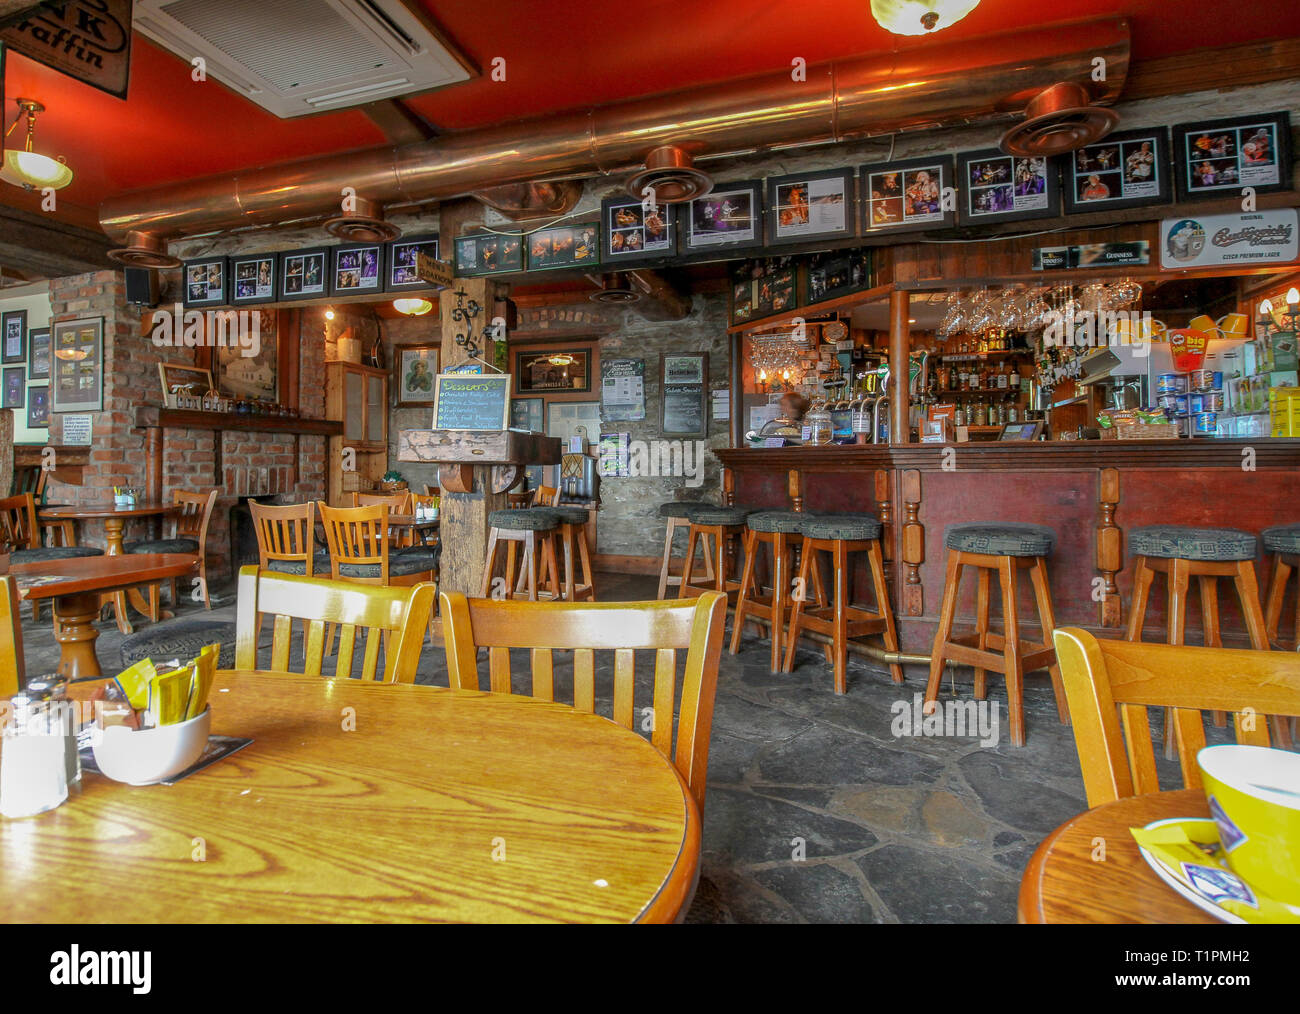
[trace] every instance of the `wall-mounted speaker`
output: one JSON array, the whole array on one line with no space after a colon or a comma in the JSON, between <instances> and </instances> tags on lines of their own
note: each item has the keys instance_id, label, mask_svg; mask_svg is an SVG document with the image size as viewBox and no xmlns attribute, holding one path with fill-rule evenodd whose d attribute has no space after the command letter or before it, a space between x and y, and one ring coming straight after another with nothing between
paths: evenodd
<instances>
[{"instance_id":1,"label":"wall-mounted speaker","mask_svg":"<svg viewBox=\"0 0 1300 1014\"><path fill-rule=\"evenodd\" d=\"M124 267L127 302L151 308L157 306L159 301L159 277L157 271L148 268Z\"/></svg>"}]
</instances>

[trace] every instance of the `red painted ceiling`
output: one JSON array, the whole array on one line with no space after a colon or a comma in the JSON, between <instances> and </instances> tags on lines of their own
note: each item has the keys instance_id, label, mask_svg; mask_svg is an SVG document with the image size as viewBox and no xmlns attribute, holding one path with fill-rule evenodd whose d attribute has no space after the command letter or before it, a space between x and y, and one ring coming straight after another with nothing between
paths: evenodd
<instances>
[{"instance_id":1,"label":"red painted ceiling","mask_svg":"<svg viewBox=\"0 0 1300 1014\"><path fill-rule=\"evenodd\" d=\"M464 54L486 72L498 55L506 59L506 81L484 78L403 101L438 130L456 130L598 104L786 67L798 55L810 63L928 42L887 35L871 18L869 0L644 0L635 6L599 0L454 0L419 0ZM65 155L77 175L60 197L59 218L84 224L94 223L99 201L112 194L203 175L384 143L383 133L358 110L288 120L278 119L214 82L192 83L189 65L136 35L128 100L122 101L10 52L5 83L5 124L13 120L13 97L39 98L49 108L37 124L37 150ZM1006 31L1033 21L1064 21L1119 13L1131 17L1135 61L1206 47L1300 35L1300 4L1203 0L1177 4L1164 0L1054 0L1048 7L1034 0L985 0L977 10L942 36L971 37ZM35 210L36 200L5 185L0 202Z\"/></svg>"}]
</instances>

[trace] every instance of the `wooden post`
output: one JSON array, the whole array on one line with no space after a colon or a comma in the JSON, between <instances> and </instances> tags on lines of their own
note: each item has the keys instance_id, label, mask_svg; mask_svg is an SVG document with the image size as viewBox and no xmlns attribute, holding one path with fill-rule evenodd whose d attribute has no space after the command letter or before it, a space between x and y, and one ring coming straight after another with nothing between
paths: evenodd
<instances>
[{"instance_id":1,"label":"wooden post","mask_svg":"<svg viewBox=\"0 0 1300 1014\"><path fill-rule=\"evenodd\" d=\"M910 438L909 361L910 339L909 312L910 294L906 291L896 289L890 293L890 325L888 353L891 378L890 387L890 443L908 443Z\"/></svg>"},{"instance_id":2,"label":"wooden post","mask_svg":"<svg viewBox=\"0 0 1300 1014\"><path fill-rule=\"evenodd\" d=\"M1120 474L1117 468L1106 468L1099 471L1099 522L1096 529L1096 565L1103 581L1103 596L1099 603L1099 621L1102 627L1120 627L1123 623L1123 606L1116 582L1116 576L1123 565L1122 542L1122 530L1114 523L1115 513L1121 498Z\"/></svg>"},{"instance_id":3,"label":"wooden post","mask_svg":"<svg viewBox=\"0 0 1300 1014\"><path fill-rule=\"evenodd\" d=\"M145 475L146 499L151 502L160 502L162 498L163 476L163 431L160 425L146 427L146 464ZM221 485L222 479L220 472L220 453L221 431L214 431L215 462L214 485Z\"/></svg>"},{"instance_id":4,"label":"wooden post","mask_svg":"<svg viewBox=\"0 0 1300 1014\"><path fill-rule=\"evenodd\" d=\"M904 503L905 515L902 533L902 557L905 571L904 592L902 599L904 615L915 616L924 615L923 588L919 574L919 570L924 561L924 527L919 521L919 509L922 497L921 471L910 469L902 472L902 498Z\"/></svg>"}]
</instances>

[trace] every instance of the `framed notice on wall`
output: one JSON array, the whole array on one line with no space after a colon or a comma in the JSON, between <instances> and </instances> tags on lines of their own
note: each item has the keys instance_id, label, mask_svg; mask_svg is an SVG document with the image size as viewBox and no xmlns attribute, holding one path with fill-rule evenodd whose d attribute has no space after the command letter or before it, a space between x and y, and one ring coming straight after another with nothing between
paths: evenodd
<instances>
[{"instance_id":1,"label":"framed notice on wall","mask_svg":"<svg viewBox=\"0 0 1300 1014\"><path fill-rule=\"evenodd\" d=\"M596 222L576 225L555 227L534 232L528 237L527 252L527 266L529 271L579 267L592 267L600 263L600 246Z\"/></svg>"},{"instance_id":2,"label":"framed notice on wall","mask_svg":"<svg viewBox=\"0 0 1300 1014\"><path fill-rule=\"evenodd\" d=\"M256 255L242 256L231 256L230 263L233 289L230 302L235 305L248 305L275 301L276 295L276 279L278 259L274 252Z\"/></svg>"},{"instance_id":3,"label":"framed notice on wall","mask_svg":"<svg viewBox=\"0 0 1300 1014\"><path fill-rule=\"evenodd\" d=\"M734 262L730 277L729 302L730 322L734 324L788 310L796 306L797 292L797 272L794 257L787 256Z\"/></svg>"},{"instance_id":4,"label":"framed notice on wall","mask_svg":"<svg viewBox=\"0 0 1300 1014\"><path fill-rule=\"evenodd\" d=\"M1041 156L1008 156L996 148L959 154L957 176L960 192L960 220L962 225L1056 217L1060 212L1058 166L1054 160Z\"/></svg>"},{"instance_id":5,"label":"framed notice on wall","mask_svg":"<svg viewBox=\"0 0 1300 1014\"><path fill-rule=\"evenodd\" d=\"M707 437L708 353L662 355L660 383L662 432L666 436Z\"/></svg>"},{"instance_id":6,"label":"framed notice on wall","mask_svg":"<svg viewBox=\"0 0 1300 1014\"><path fill-rule=\"evenodd\" d=\"M102 411L103 347L104 318L99 317L57 322L51 325L53 351L50 403L52 413Z\"/></svg>"},{"instance_id":7,"label":"framed notice on wall","mask_svg":"<svg viewBox=\"0 0 1300 1014\"><path fill-rule=\"evenodd\" d=\"M955 225L956 211L955 204L944 210L944 195L953 185L953 161L950 155L934 156L866 165L862 170L864 232L902 232L941 229Z\"/></svg>"},{"instance_id":8,"label":"framed notice on wall","mask_svg":"<svg viewBox=\"0 0 1300 1014\"><path fill-rule=\"evenodd\" d=\"M1263 192L1289 189L1291 182L1291 133L1289 113L1279 112L1180 124L1173 128L1179 200L1229 196L1247 186Z\"/></svg>"},{"instance_id":9,"label":"framed notice on wall","mask_svg":"<svg viewBox=\"0 0 1300 1014\"><path fill-rule=\"evenodd\" d=\"M1084 213L1098 210L1168 203L1172 200L1167 132L1164 127L1112 133L1096 144L1088 145L1065 157L1063 194L1067 213Z\"/></svg>"},{"instance_id":10,"label":"framed notice on wall","mask_svg":"<svg viewBox=\"0 0 1300 1014\"><path fill-rule=\"evenodd\" d=\"M601 362L602 384L602 418L607 421L632 421L645 419L644 371L646 362L642 359L618 359L604 358Z\"/></svg>"},{"instance_id":11,"label":"framed notice on wall","mask_svg":"<svg viewBox=\"0 0 1300 1014\"><path fill-rule=\"evenodd\" d=\"M346 245L334 248L330 282L332 295L340 296L383 291L384 286L383 267L383 245L375 243Z\"/></svg>"},{"instance_id":12,"label":"framed notice on wall","mask_svg":"<svg viewBox=\"0 0 1300 1014\"><path fill-rule=\"evenodd\" d=\"M774 245L854 236L856 227L852 169L847 168L767 178L766 183L769 245Z\"/></svg>"}]
</instances>

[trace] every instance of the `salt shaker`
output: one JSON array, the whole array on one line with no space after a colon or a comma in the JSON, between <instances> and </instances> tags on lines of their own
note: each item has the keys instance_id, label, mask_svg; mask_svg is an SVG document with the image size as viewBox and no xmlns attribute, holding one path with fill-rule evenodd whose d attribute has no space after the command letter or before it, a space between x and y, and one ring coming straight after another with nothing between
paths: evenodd
<instances>
[{"instance_id":1,"label":"salt shaker","mask_svg":"<svg viewBox=\"0 0 1300 1014\"><path fill-rule=\"evenodd\" d=\"M66 782L69 787L75 784L81 779L82 772L77 740L78 724L76 717L76 706L67 696L68 680L56 673L28 680L24 692L26 696L45 702L48 710L51 734L64 736L64 747Z\"/></svg>"},{"instance_id":2,"label":"salt shaker","mask_svg":"<svg viewBox=\"0 0 1300 1014\"><path fill-rule=\"evenodd\" d=\"M51 723L50 702L23 693L10 699L11 710L3 729L3 750L0 754L0 815L9 818L28 817L53 809L65 801L68 795L66 745L61 729L56 733Z\"/></svg>"}]
</instances>

